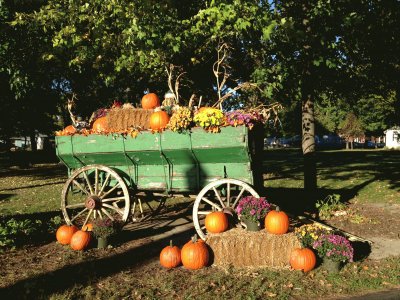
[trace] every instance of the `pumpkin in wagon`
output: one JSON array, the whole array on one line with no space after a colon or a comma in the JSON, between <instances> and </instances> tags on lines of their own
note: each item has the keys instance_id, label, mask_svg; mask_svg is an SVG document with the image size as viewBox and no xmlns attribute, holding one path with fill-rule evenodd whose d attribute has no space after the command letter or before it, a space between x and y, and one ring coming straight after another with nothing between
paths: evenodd
<instances>
[{"instance_id":1,"label":"pumpkin in wagon","mask_svg":"<svg viewBox=\"0 0 400 300\"><path fill-rule=\"evenodd\" d=\"M205 226L208 232L213 233L221 233L227 230L228 228L228 219L225 213L221 211L217 211L208 214L205 219Z\"/></svg>"},{"instance_id":2,"label":"pumpkin in wagon","mask_svg":"<svg viewBox=\"0 0 400 300\"><path fill-rule=\"evenodd\" d=\"M150 128L154 131L158 132L161 131L166 128L167 125L169 121L169 115L164 111L160 111L156 111L155 112L151 114L149 122L150 122Z\"/></svg>"},{"instance_id":3,"label":"pumpkin in wagon","mask_svg":"<svg viewBox=\"0 0 400 300\"><path fill-rule=\"evenodd\" d=\"M204 267L208 264L209 258L209 251L206 245L203 240L198 240L196 234L191 240L184 245L181 251L181 258L183 266L189 269L193 270L200 269Z\"/></svg>"},{"instance_id":4,"label":"pumpkin in wagon","mask_svg":"<svg viewBox=\"0 0 400 300\"><path fill-rule=\"evenodd\" d=\"M70 244L71 239L74 233L78 231L78 229L76 226L72 225L62 225L57 229L56 236L57 241L61 244L64 245Z\"/></svg>"},{"instance_id":5,"label":"pumpkin in wagon","mask_svg":"<svg viewBox=\"0 0 400 300\"><path fill-rule=\"evenodd\" d=\"M108 129L108 122L106 117L104 116L105 117L101 117L95 120L92 126L92 131L97 132L95 133L99 133L106 132Z\"/></svg>"},{"instance_id":6,"label":"pumpkin in wagon","mask_svg":"<svg viewBox=\"0 0 400 300\"><path fill-rule=\"evenodd\" d=\"M172 268L179 266L181 262L181 251L178 246L173 246L172 240L170 240L170 245L163 248L160 254L160 264L164 267L169 269Z\"/></svg>"},{"instance_id":7,"label":"pumpkin in wagon","mask_svg":"<svg viewBox=\"0 0 400 300\"><path fill-rule=\"evenodd\" d=\"M142 108L147 109L153 109L160 106L160 100L158 96L154 93L149 93L145 95L142 98L141 102Z\"/></svg>"}]
</instances>

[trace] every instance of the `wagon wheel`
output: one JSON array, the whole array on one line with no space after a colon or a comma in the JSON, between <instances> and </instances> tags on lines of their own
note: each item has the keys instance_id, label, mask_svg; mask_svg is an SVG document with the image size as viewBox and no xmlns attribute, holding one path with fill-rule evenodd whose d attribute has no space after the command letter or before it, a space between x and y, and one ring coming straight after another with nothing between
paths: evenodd
<instances>
[{"instance_id":1,"label":"wagon wheel","mask_svg":"<svg viewBox=\"0 0 400 300\"><path fill-rule=\"evenodd\" d=\"M197 196L194 203L193 212L193 220L195 228L199 236L204 240L206 237L207 232L205 228L204 221L206 215L214 211L224 211L233 214L240 198L247 196L253 196L259 198L258 194L251 186L244 182L239 180L226 178L227 179L221 179L210 183L203 188Z\"/></svg>"},{"instance_id":2,"label":"wagon wheel","mask_svg":"<svg viewBox=\"0 0 400 300\"><path fill-rule=\"evenodd\" d=\"M128 217L130 209L130 201L128 188L123 179L112 169L108 167L100 165L89 165L74 171L65 184L62 191L61 207L64 218L67 224L73 224L79 227L83 226L88 223L97 218L106 218L123 223L125 223Z\"/></svg>"}]
</instances>

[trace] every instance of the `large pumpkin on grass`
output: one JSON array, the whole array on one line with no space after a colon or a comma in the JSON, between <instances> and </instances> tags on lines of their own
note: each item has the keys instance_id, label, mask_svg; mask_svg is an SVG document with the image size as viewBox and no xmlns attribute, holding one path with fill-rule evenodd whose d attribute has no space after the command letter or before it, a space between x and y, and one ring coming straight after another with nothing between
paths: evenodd
<instances>
[{"instance_id":1,"label":"large pumpkin on grass","mask_svg":"<svg viewBox=\"0 0 400 300\"><path fill-rule=\"evenodd\" d=\"M276 207L276 210L273 210L269 212L265 218L265 227L268 232L273 234L277 234L278 235L287 233L289 226L289 219L285 212L281 211L280 211L279 207Z\"/></svg>"},{"instance_id":2,"label":"large pumpkin on grass","mask_svg":"<svg viewBox=\"0 0 400 300\"><path fill-rule=\"evenodd\" d=\"M228 226L228 219L224 212L220 211L216 211L208 214L205 219L205 226L208 232L213 233L221 233L227 230Z\"/></svg>"},{"instance_id":3,"label":"large pumpkin on grass","mask_svg":"<svg viewBox=\"0 0 400 300\"><path fill-rule=\"evenodd\" d=\"M74 233L71 239L70 245L73 250L82 250L86 248L89 244L91 239L91 235L90 232L86 231L78 230L78 231Z\"/></svg>"},{"instance_id":4,"label":"large pumpkin on grass","mask_svg":"<svg viewBox=\"0 0 400 300\"><path fill-rule=\"evenodd\" d=\"M196 234L189 242L184 245L181 251L181 257L183 266L189 269L193 270L200 269L204 267L208 264L209 258L209 252L206 244L202 240L198 240Z\"/></svg>"},{"instance_id":5,"label":"large pumpkin on grass","mask_svg":"<svg viewBox=\"0 0 400 300\"><path fill-rule=\"evenodd\" d=\"M145 95L142 98L141 102L142 108L147 109L153 109L160 106L160 100L158 96L154 93L149 93Z\"/></svg>"},{"instance_id":6,"label":"large pumpkin on grass","mask_svg":"<svg viewBox=\"0 0 400 300\"><path fill-rule=\"evenodd\" d=\"M71 239L73 235L78 229L76 226L72 225L63 225L59 227L56 233L56 238L59 243L65 245L70 244Z\"/></svg>"},{"instance_id":7,"label":"large pumpkin on grass","mask_svg":"<svg viewBox=\"0 0 400 300\"><path fill-rule=\"evenodd\" d=\"M101 118L96 119L92 126L92 130L97 133L99 133L106 132L108 129L108 124L107 119L104 115L104 117L99 117Z\"/></svg>"},{"instance_id":8,"label":"large pumpkin on grass","mask_svg":"<svg viewBox=\"0 0 400 300\"><path fill-rule=\"evenodd\" d=\"M311 249L307 248L297 248L292 251L290 258L290 263L291 267L295 270L302 270L305 272L307 272L315 268L316 262L316 257L314 253Z\"/></svg>"},{"instance_id":9,"label":"large pumpkin on grass","mask_svg":"<svg viewBox=\"0 0 400 300\"><path fill-rule=\"evenodd\" d=\"M170 245L163 248L160 254L160 262L162 266L169 269L172 268L179 266L181 262L181 251L178 246L173 246L172 240L171 239L170 244Z\"/></svg>"},{"instance_id":10,"label":"large pumpkin on grass","mask_svg":"<svg viewBox=\"0 0 400 300\"><path fill-rule=\"evenodd\" d=\"M150 128L154 131L162 131L167 125L169 121L169 117L167 113L164 111L157 111L153 113L152 113L150 117Z\"/></svg>"}]
</instances>

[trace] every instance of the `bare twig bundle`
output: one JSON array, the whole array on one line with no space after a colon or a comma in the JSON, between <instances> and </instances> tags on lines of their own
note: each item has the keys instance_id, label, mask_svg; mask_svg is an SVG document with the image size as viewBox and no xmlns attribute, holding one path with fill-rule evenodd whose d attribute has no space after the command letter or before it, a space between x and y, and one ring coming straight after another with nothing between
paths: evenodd
<instances>
[{"instance_id":1,"label":"bare twig bundle","mask_svg":"<svg viewBox=\"0 0 400 300\"><path fill-rule=\"evenodd\" d=\"M279 111L283 109L283 105L277 102L275 102L267 105L263 104L253 108L249 109L249 113L250 112L254 111L263 116L264 122L268 121L271 118L275 119L274 120L274 126L279 121L279 117L278 115Z\"/></svg>"},{"instance_id":2,"label":"bare twig bundle","mask_svg":"<svg viewBox=\"0 0 400 300\"><path fill-rule=\"evenodd\" d=\"M74 93L73 92L71 99L67 99L67 108L70 115L70 116L72 123L73 126L76 127L77 119L73 113L72 110L75 105L76 105L75 100L77 100L76 94Z\"/></svg>"},{"instance_id":3,"label":"bare twig bundle","mask_svg":"<svg viewBox=\"0 0 400 300\"><path fill-rule=\"evenodd\" d=\"M170 69L166 68L166 71L168 75L168 86L170 90L174 95L175 99L175 104L179 104L179 91L180 81L183 75L187 73L186 72L182 72L178 74L175 79L175 82L174 87L172 83L173 77L174 69L178 69L178 71L181 71L181 68L176 66L172 64L170 64L169 68Z\"/></svg>"}]
</instances>

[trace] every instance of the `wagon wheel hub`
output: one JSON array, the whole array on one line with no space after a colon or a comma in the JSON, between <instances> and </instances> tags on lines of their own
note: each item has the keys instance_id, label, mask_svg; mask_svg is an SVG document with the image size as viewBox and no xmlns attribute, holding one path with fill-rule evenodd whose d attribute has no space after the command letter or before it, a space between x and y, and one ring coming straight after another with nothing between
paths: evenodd
<instances>
[{"instance_id":1,"label":"wagon wheel hub","mask_svg":"<svg viewBox=\"0 0 400 300\"><path fill-rule=\"evenodd\" d=\"M91 209L97 209L101 208L101 200L98 196L94 195L90 195L85 201L85 204L86 208Z\"/></svg>"}]
</instances>

